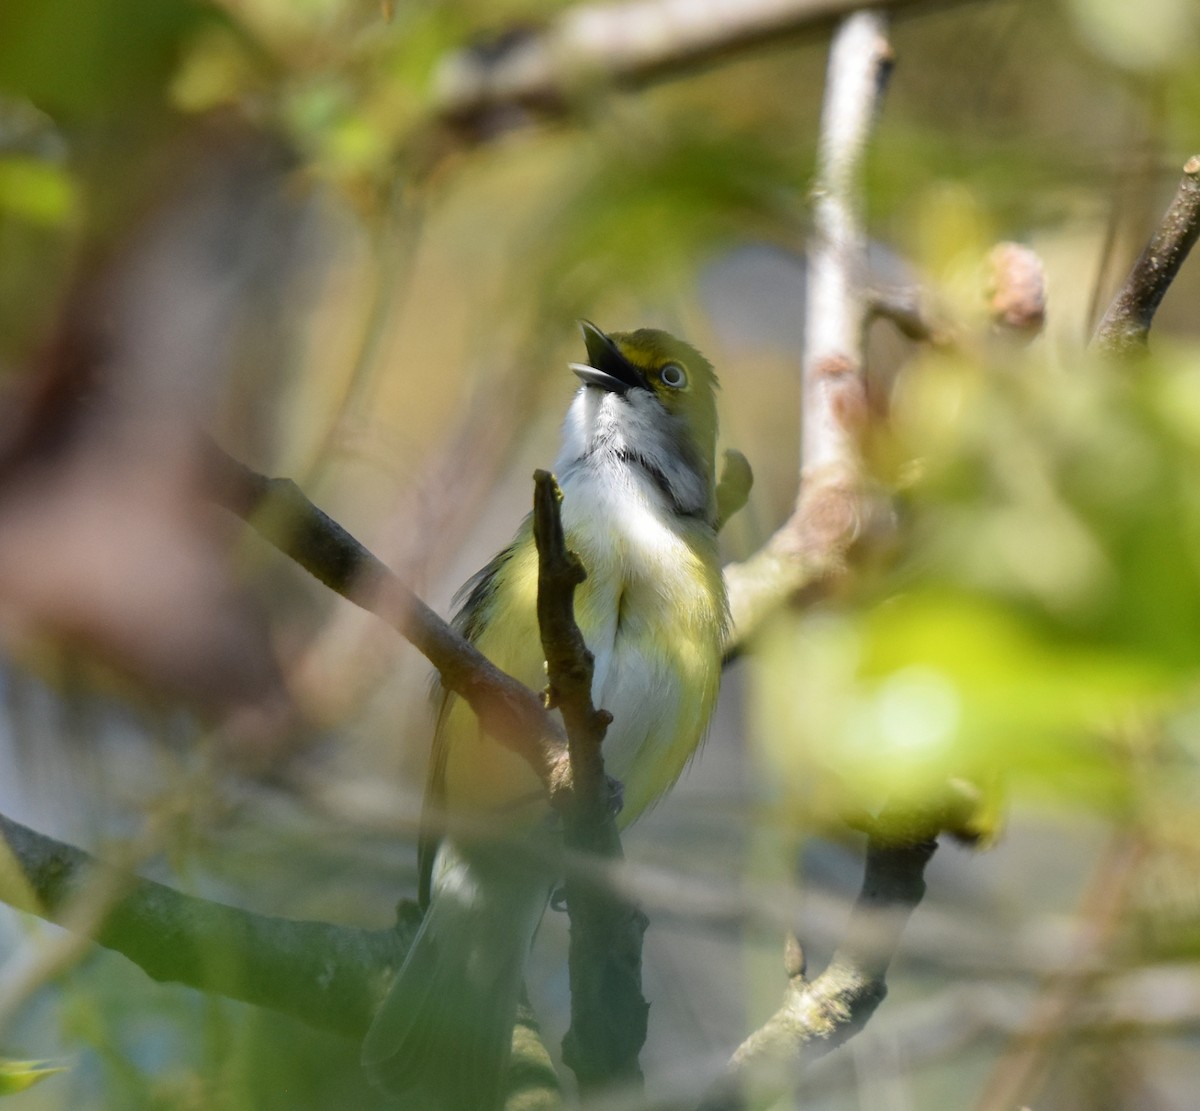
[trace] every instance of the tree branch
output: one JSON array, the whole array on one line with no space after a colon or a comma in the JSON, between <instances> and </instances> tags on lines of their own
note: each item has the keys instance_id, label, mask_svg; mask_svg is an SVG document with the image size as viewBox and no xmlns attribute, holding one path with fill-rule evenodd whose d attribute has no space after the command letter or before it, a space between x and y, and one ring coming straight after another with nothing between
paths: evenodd
<instances>
[{"instance_id":1,"label":"tree branch","mask_svg":"<svg viewBox=\"0 0 1200 1111\"><path fill-rule=\"evenodd\" d=\"M808 280L802 398L802 450L800 492L793 514L760 551L743 563L727 566L725 577L732 619L725 651L737 652L769 613L806 586L841 568L845 553L863 529L867 508L862 488L858 443L867 413L863 366L863 335L868 312L866 241L862 215L861 174L866 147L893 62L884 15L861 11L842 22L831 49L814 190L814 229L808 252Z\"/></svg>"},{"instance_id":2,"label":"tree branch","mask_svg":"<svg viewBox=\"0 0 1200 1111\"><path fill-rule=\"evenodd\" d=\"M823 28L861 7L861 0L695 0L687 5L664 0L623 0L619 2L575 5L543 26L514 28L478 46L458 50L444 59L435 73L436 116L467 142L479 141L532 119L565 116L582 91L604 85L635 89L803 31ZM920 0L886 0L878 6L901 10Z\"/></svg>"},{"instance_id":3,"label":"tree branch","mask_svg":"<svg viewBox=\"0 0 1200 1111\"><path fill-rule=\"evenodd\" d=\"M1162 220L1098 325L1092 340L1099 349L1111 355L1126 356L1145 350L1152 320L1164 295L1200 235L1200 155L1195 155L1183 166L1183 176L1176 193Z\"/></svg>"},{"instance_id":4,"label":"tree branch","mask_svg":"<svg viewBox=\"0 0 1200 1111\"><path fill-rule=\"evenodd\" d=\"M936 348L950 348L954 346L956 337L955 328L924 302L922 291L913 287L897 287L885 289L875 289L868 292L867 314L868 320L883 319L889 320L903 336L915 342L926 343Z\"/></svg>"},{"instance_id":5,"label":"tree branch","mask_svg":"<svg viewBox=\"0 0 1200 1111\"><path fill-rule=\"evenodd\" d=\"M552 475L540 470L535 473L534 534L539 557L538 617L549 682L546 705L560 709L567 731L574 796L562 812L566 847L615 861L623 858L609 782L604 773L602 743L612 715L592 704L594 660L574 619L574 591L587 577L580 559L566 548L560 512L561 493ZM641 1084L639 1056L646 1037L649 1006L641 993L641 952L647 919L637 906L571 870L564 883L570 922L569 968L571 1024L563 1043L563 1056L585 1092L620 1082Z\"/></svg>"},{"instance_id":6,"label":"tree branch","mask_svg":"<svg viewBox=\"0 0 1200 1111\"><path fill-rule=\"evenodd\" d=\"M233 459L211 440L204 441L203 471L211 498L247 521L267 540L329 588L389 623L436 667L446 688L465 699L492 736L527 760L544 782L553 804L560 805L570 796L571 778L565 735L537 694L500 670L417 597L399 578L339 524L316 507L290 479L265 477Z\"/></svg>"},{"instance_id":7,"label":"tree branch","mask_svg":"<svg viewBox=\"0 0 1200 1111\"><path fill-rule=\"evenodd\" d=\"M866 507L858 442L867 414L864 368L864 330L870 309L861 179L865 150L893 62L885 15L862 10L841 23L831 46L814 192L814 234L810 250L802 392L803 414L800 495L792 518L748 565L726 569L736 627L733 643L744 640L763 611L780 599L780 583L793 590L807 580L835 569L861 529ZM735 1051L725 1080L704 1105L705 1111L743 1107L742 1086L749 1072L794 1070L845 1042L864 1026L886 994L886 973L908 918L924 895L924 869L935 850L940 822L899 835L896 815L883 816L869 839L863 885L845 938L827 969L814 981L807 980L802 951L794 938L787 948L789 983L782 1008Z\"/></svg>"},{"instance_id":8,"label":"tree branch","mask_svg":"<svg viewBox=\"0 0 1200 1111\"><path fill-rule=\"evenodd\" d=\"M796 1076L800 1069L844 1044L864 1027L887 994L886 976L908 920L925 894L924 871L937 849L937 832L959 819L950 810L959 807L959 799L950 796L946 813L913 816L889 810L877 820L868 840L863 882L844 937L827 968L816 979L808 980L802 949L794 937L789 940L784 958L789 981L781 1008L761 1027L749 1036L734 1053L726 1076L702 1105L701 1111L737 1111L745 1105L743 1086L750 1080L779 1085Z\"/></svg>"},{"instance_id":9,"label":"tree branch","mask_svg":"<svg viewBox=\"0 0 1200 1111\"><path fill-rule=\"evenodd\" d=\"M366 1032L383 984L406 954L420 917L415 905L403 906L395 929L369 930L259 915L209 900L188 896L164 885L130 875L116 877L123 891L93 939L101 946L122 954L157 981L178 983L292 1015L316 1027L358 1038ZM83 851L36 832L0 814L0 836L21 876L4 875L4 901L69 927L71 907L97 875L110 869Z\"/></svg>"}]
</instances>

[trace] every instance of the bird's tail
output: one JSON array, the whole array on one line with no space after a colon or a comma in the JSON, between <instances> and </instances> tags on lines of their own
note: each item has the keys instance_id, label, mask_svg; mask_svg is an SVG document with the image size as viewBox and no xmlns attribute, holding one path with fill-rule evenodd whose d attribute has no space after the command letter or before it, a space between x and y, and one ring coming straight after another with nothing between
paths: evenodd
<instances>
[{"instance_id":1,"label":"bird's tail","mask_svg":"<svg viewBox=\"0 0 1200 1111\"><path fill-rule=\"evenodd\" d=\"M410 950L368 1032L361 1051L364 1068L379 1087L401 1099L400 1106L415 1111L494 1111L501 1097L526 957L549 893L545 878L502 859L493 848L486 851L463 850L448 842L440 848L430 906Z\"/></svg>"}]
</instances>

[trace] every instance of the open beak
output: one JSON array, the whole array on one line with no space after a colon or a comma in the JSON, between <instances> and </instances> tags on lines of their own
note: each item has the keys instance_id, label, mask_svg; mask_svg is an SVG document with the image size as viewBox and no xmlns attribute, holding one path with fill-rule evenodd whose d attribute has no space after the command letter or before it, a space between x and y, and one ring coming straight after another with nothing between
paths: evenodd
<instances>
[{"instance_id":1,"label":"open beak","mask_svg":"<svg viewBox=\"0 0 1200 1111\"><path fill-rule=\"evenodd\" d=\"M623 356L614 342L590 321L580 321L589 363L570 363L570 368L585 384L591 385L622 395L631 388L647 388L647 382L639 370Z\"/></svg>"}]
</instances>

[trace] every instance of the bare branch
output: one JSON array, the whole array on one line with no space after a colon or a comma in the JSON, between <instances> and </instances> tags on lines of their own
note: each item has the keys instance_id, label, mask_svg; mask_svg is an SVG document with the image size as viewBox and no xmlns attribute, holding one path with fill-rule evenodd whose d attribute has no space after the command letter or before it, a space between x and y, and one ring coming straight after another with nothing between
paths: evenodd
<instances>
[{"instance_id":1,"label":"bare branch","mask_svg":"<svg viewBox=\"0 0 1200 1111\"><path fill-rule=\"evenodd\" d=\"M747 565L726 570L736 627L733 644L746 637L765 606L780 600L780 581L793 588L834 569L861 529L866 511L858 442L866 417L863 339L868 312L866 236L863 224L861 174L866 146L892 63L885 16L865 10L844 20L831 45L814 196L814 237L809 252L809 275L802 390L803 420L800 496L793 517ZM750 1071L757 1075L763 1067L787 1074L845 1042L864 1026L886 994L886 974L908 918L924 896L924 869L936 849L936 835L946 825L942 817L911 820L891 813L880 819L869 839L863 885L846 936L825 972L809 982L798 941L789 943L787 954L789 984L782 1008L742 1044L733 1057L726 1079L704 1104L705 1111L725 1111L745 1105L741 1088Z\"/></svg>"},{"instance_id":2,"label":"bare branch","mask_svg":"<svg viewBox=\"0 0 1200 1111\"><path fill-rule=\"evenodd\" d=\"M955 341L955 329L925 304L920 290L913 287L872 290L868 296L868 319L879 318L889 320L903 336L915 342L926 343L936 348L951 347Z\"/></svg>"},{"instance_id":3,"label":"bare branch","mask_svg":"<svg viewBox=\"0 0 1200 1111\"><path fill-rule=\"evenodd\" d=\"M790 938L785 957L789 981L781 1008L740 1046L731 1060L728 1076L702 1106L702 1111L735 1111L745 1105L740 1086L752 1075L779 1082L796 1075L799 1069L845 1043L863 1028L887 994L886 975L909 917L925 893L924 871L937 848L935 837L941 819L934 821L908 841L895 838L895 815L880 820L878 831L869 837L863 883L844 939L827 968L814 980L807 979L802 952L796 940Z\"/></svg>"},{"instance_id":4,"label":"bare branch","mask_svg":"<svg viewBox=\"0 0 1200 1111\"><path fill-rule=\"evenodd\" d=\"M684 4L663 0L623 0L619 2L575 5L544 26L513 29L481 46L458 51L441 62L435 81L438 116L469 141L478 141L531 119L564 115L581 91L599 86L638 87L803 31L822 28L858 9L862 0L697 0ZM913 5L917 0L885 0L881 7L899 9Z\"/></svg>"},{"instance_id":5,"label":"bare branch","mask_svg":"<svg viewBox=\"0 0 1200 1111\"><path fill-rule=\"evenodd\" d=\"M1122 833L1110 844L1080 904L1075 951L1068 962L1046 978L1024 1026L1017 1031L996 1064L975 1106L978 1111L995 1111L1020 1105L1035 1098L1054 1052L1087 1000L1087 986L1093 978L1087 972L1111 949L1133 889L1142 872L1147 850L1144 838Z\"/></svg>"},{"instance_id":6,"label":"bare branch","mask_svg":"<svg viewBox=\"0 0 1200 1111\"><path fill-rule=\"evenodd\" d=\"M500 670L437 615L361 543L309 501L292 480L265 477L233 459L209 439L205 445L204 471L214 500L246 520L271 543L335 592L380 617L413 644L437 669L446 688L463 697L492 736L527 760L544 781L553 802L570 790L570 772L564 733L542 704L538 695Z\"/></svg>"},{"instance_id":7,"label":"bare branch","mask_svg":"<svg viewBox=\"0 0 1200 1111\"><path fill-rule=\"evenodd\" d=\"M564 839L568 848L610 859L623 858L601 746L612 715L592 705L593 658L574 619L574 591L587 575L577 556L566 548L560 511L561 493L551 473L535 472L534 532L539 558L538 619L549 679L547 703L559 709L566 725L574 791L570 804L562 808ZM647 1032L648 1005L641 992L641 944L647 921L639 908L613 891L570 872L564 885L570 920L569 966L571 1025L563 1041L563 1057L585 1090L611 1085L614 1081L641 1083L639 1057Z\"/></svg>"},{"instance_id":8,"label":"bare branch","mask_svg":"<svg viewBox=\"0 0 1200 1111\"><path fill-rule=\"evenodd\" d=\"M116 878L123 892L95 934L96 943L122 954L157 981L179 983L292 1015L314 1026L358 1038L367 1030L383 982L404 958L420 917L415 904L402 909L396 928L376 931L259 915L208 900L188 896L161 884L132 876ZM5 889L4 898L40 916L70 926L69 912L79 893L105 866L81 850L35 832L0 814L0 837L24 879L22 898Z\"/></svg>"},{"instance_id":9,"label":"bare branch","mask_svg":"<svg viewBox=\"0 0 1200 1111\"><path fill-rule=\"evenodd\" d=\"M1183 177L1168 210L1096 329L1092 341L1105 353L1122 356L1132 354L1145 349L1152 320L1163 297L1200 234L1200 154L1190 158L1183 168Z\"/></svg>"},{"instance_id":10,"label":"bare branch","mask_svg":"<svg viewBox=\"0 0 1200 1111\"><path fill-rule=\"evenodd\" d=\"M863 529L867 508L862 489L858 442L867 413L863 366L863 334L869 306L866 290L867 265L860 179L866 146L892 64L884 15L861 11L843 21L831 49L814 192L814 231L808 254L809 279L803 366L801 483L794 514L755 556L724 571L732 618L726 651L736 652L766 614L807 585L840 568L845 552Z\"/></svg>"},{"instance_id":11,"label":"bare branch","mask_svg":"<svg viewBox=\"0 0 1200 1111\"><path fill-rule=\"evenodd\" d=\"M533 528L539 560L537 614L548 679L546 708L560 710L566 729L574 795L569 812L589 824L600 825L611 812L601 748L612 714L593 706L591 695L595 661L574 618L574 592L588 576L576 553L567 550L560 510L562 495L553 475L541 469L534 473L535 486Z\"/></svg>"},{"instance_id":12,"label":"bare branch","mask_svg":"<svg viewBox=\"0 0 1200 1111\"><path fill-rule=\"evenodd\" d=\"M814 481L825 472L844 472L852 483L857 482L858 462L857 440L865 410L862 332L867 309L866 295L867 275L866 236L863 224L861 175L866 146L893 61L883 15L862 11L843 22L832 44L818 153L817 179L813 192L814 237L808 253L809 281L803 385L802 481Z\"/></svg>"}]
</instances>

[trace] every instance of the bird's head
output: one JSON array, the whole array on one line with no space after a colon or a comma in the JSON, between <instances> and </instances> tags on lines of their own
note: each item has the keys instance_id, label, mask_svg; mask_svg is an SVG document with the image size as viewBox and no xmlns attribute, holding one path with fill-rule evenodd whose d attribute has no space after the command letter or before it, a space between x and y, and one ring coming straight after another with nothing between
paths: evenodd
<instances>
[{"instance_id":1,"label":"bird's head","mask_svg":"<svg viewBox=\"0 0 1200 1111\"><path fill-rule=\"evenodd\" d=\"M641 469L682 514L712 520L715 512L716 378L712 365L695 348L663 331L647 328L628 333L605 333L588 321L581 323L588 361L569 364L583 384L567 418L561 462L571 463L586 459Z\"/></svg>"}]
</instances>

